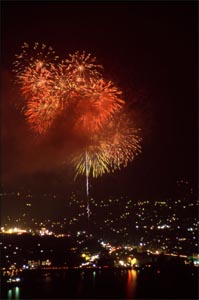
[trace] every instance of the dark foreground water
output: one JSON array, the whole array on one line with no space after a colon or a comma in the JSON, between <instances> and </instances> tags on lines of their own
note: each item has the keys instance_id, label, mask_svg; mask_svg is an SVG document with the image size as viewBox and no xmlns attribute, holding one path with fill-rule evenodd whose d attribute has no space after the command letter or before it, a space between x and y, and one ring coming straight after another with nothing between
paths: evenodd
<instances>
[{"instance_id":1,"label":"dark foreground water","mask_svg":"<svg viewBox=\"0 0 199 300\"><path fill-rule=\"evenodd\" d=\"M82 270L77 269L69 270L37 271L29 271L23 274L23 281L18 285L12 286L2 285L2 299L13 299L17 300L22 299L198 299L197 272L196 268L192 268L185 270L175 270L171 271L149 270L144 269L139 271L131 270L105 269L90 270L92 269Z\"/></svg>"}]
</instances>

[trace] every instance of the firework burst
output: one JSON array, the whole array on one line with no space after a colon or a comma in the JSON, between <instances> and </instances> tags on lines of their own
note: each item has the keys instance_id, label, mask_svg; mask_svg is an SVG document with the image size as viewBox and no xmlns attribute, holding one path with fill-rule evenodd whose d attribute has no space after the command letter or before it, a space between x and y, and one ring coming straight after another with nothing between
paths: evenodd
<instances>
[{"instance_id":1,"label":"firework burst","mask_svg":"<svg viewBox=\"0 0 199 300\"><path fill-rule=\"evenodd\" d=\"M55 55L55 52L50 45L48 48L45 44L40 44L36 41L32 47L28 44L24 42L25 43L21 46L22 50L20 54L15 54L16 59L13 63L14 67L13 71L15 72L17 77L24 73L25 72L27 67L30 67L38 63L38 68L44 67L49 68L52 64L56 62L59 57Z\"/></svg>"},{"instance_id":2,"label":"firework burst","mask_svg":"<svg viewBox=\"0 0 199 300\"><path fill-rule=\"evenodd\" d=\"M53 79L50 71L48 70L44 67L39 67L40 63L41 62L36 62L33 66L29 67L27 67L25 71L20 75L18 77L21 82L21 91L26 100L32 97L33 96L38 95L38 94L49 93L49 90L52 89L52 85Z\"/></svg>"},{"instance_id":3,"label":"firework burst","mask_svg":"<svg viewBox=\"0 0 199 300\"><path fill-rule=\"evenodd\" d=\"M77 93L77 88L76 84L72 81L68 74L68 72L66 67L62 62L55 67L55 66L52 67L53 75L53 91L57 96L60 100L61 105L62 109L67 107L68 105L72 103L74 99L79 93Z\"/></svg>"},{"instance_id":4,"label":"firework burst","mask_svg":"<svg viewBox=\"0 0 199 300\"><path fill-rule=\"evenodd\" d=\"M52 48L53 47L48 47L44 44L40 44L36 42L32 47L25 43L22 46L22 51L20 54L16 54L16 59L13 64L14 64L13 72L15 73L17 82L20 84L22 94L27 101L32 101L31 97L35 97L36 96L41 97L48 94L53 90L54 82L53 66L58 58Z\"/></svg>"},{"instance_id":5,"label":"firework burst","mask_svg":"<svg viewBox=\"0 0 199 300\"><path fill-rule=\"evenodd\" d=\"M111 168L110 162L107 151L104 148L104 141L99 139L97 135L94 135L90 140L90 144L82 148L72 157L71 161L75 168L76 173L75 178L79 175L86 175L87 177L91 176L95 178L99 176L102 176L103 174L111 171L110 166Z\"/></svg>"},{"instance_id":6,"label":"firework burst","mask_svg":"<svg viewBox=\"0 0 199 300\"><path fill-rule=\"evenodd\" d=\"M119 96L123 93L115 87L112 82L106 82L102 79L91 82L90 88L82 89L82 95L80 95L78 102L77 100L76 109L77 117L76 126L79 130L79 128L91 133L96 132L102 127L113 114L118 111L122 108L125 102Z\"/></svg>"},{"instance_id":7,"label":"firework burst","mask_svg":"<svg viewBox=\"0 0 199 300\"><path fill-rule=\"evenodd\" d=\"M80 153L74 155L72 162L75 166L76 174L75 178L79 175L83 175L95 177L101 176L105 173L113 172L118 169L122 167L126 167L129 162L134 160L134 159L141 151L141 138L139 132L140 130L133 127L132 121L128 118L126 114L120 113L115 116L96 134L91 135L90 139L85 147L81 149ZM87 166L85 158L87 155Z\"/></svg>"},{"instance_id":8,"label":"firework burst","mask_svg":"<svg viewBox=\"0 0 199 300\"><path fill-rule=\"evenodd\" d=\"M59 99L53 96L44 94L41 98L41 96L37 96L31 97L31 98L28 102L25 111L25 116L29 124L32 129L40 134L45 133L52 125L55 119L60 112L59 107Z\"/></svg>"},{"instance_id":9,"label":"firework burst","mask_svg":"<svg viewBox=\"0 0 199 300\"><path fill-rule=\"evenodd\" d=\"M22 47L22 52L16 55L16 60L14 63L14 71L22 93L26 101L24 107L25 116L31 128L38 133L43 134L53 126L53 122L64 112L64 116L67 116L67 109L72 112L75 125L75 129L88 137L89 142L86 147L79 152L72 160L76 169L76 175L81 174L91 175L97 177L126 165L141 151L140 143L141 139L136 129L132 125L127 115L121 112L126 102L121 98L122 92L110 81L105 81L100 72L103 66L96 64L96 58L84 52L80 53L79 51L69 55L69 58L58 62L58 58L52 48L48 47L44 44L34 43L33 48L25 42ZM85 167L85 154L87 163Z\"/></svg>"},{"instance_id":10,"label":"firework burst","mask_svg":"<svg viewBox=\"0 0 199 300\"><path fill-rule=\"evenodd\" d=\"M69 78L77 85L77 89L80 85L87 85L89 84L91 79L98 79L102 77L100 72L98 70L103 68L102 65L98 65L94 62L96 62L96 58L95 57L91 57L91 54L86 54L84 50L81 54L78 50L75 54L69 54L69 59L65 59L65 65L66 63Z\"/></svg>"},{"instance_id":11,"label":"firework burst","mask_svg":"<svg viewBox=\"0 0 199 300\"><path fill-rule=\"evenodd\" d=\"M140 136L140 129L136 129L133 125L132 121L124 112L123 114L116 114L107 127L107 133L106 133L109 142L106 145L107 156L109 157L110 163L113 171L122 167L126 167L129 162L134 160L134 159L141 151L141 143L142 139Z\"/></svg>"}]
</instances>

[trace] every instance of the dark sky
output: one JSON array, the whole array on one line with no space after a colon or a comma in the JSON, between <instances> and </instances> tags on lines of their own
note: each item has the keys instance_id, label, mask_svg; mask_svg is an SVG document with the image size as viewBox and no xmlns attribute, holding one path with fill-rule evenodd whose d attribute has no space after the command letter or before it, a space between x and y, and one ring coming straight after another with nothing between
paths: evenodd
<instances>
[{"instance_id":1,"label":"dark sky","mask_svg":"<svg viewBox=\"0 0 199 300\"><path fill-rule=\"evenodd\" d=\"M97 62L103 65L105 78L113 80L122 90L126 101L135 114L137 125L142 128L143 139L141 155L125 169L92 181L92 190L93 194L104 191L104 193L126 193L140 197L157 197L170 193L177 179L185 178L191 181L196 187L197 183L197 108L197 2L185 1L153 2L147 1L133 2L59 2L55 1L37 2L3 1L1 11L2 16L1 25L2 43L1 47L2 69L2 182L4 189L15 190L22 187L34 190L59 190L76 189L83 183L83 179L73 182L72 170L64 164L70 145L70 134L64 136L63 132L49 134L41 139L32 133L29 129L22 114L16 108L22 100L17 87L12 81L11 71L15 53L19 53L21 45L25 41L30 44L36 41L52 46L58 55L63 58L69 53L85 50L97 57Z\"/></svg>"}]
</instances>

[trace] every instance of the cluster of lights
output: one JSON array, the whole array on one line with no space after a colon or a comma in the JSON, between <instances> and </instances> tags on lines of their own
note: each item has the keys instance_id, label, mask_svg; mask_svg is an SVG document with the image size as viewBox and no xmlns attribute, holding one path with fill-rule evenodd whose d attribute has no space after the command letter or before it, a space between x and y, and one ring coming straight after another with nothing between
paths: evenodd
<instances>
[{"instance_id":1,"label":"cluster of lights","mask_svg":"<svg viewBox=\"0 0 199 300\"><path fill-rule=\"evenodd\" d=\"M161 225L157 226L157 229L163 229L172 227L166 224L163 225L159 226Z\"/></svg>"},{"instance_id":2,"label":"cluster of lights","mask_svg":"<svg viewBox=\"0 0 199 300\"><path fill-rule=\"evenodd\" d=\"M22 234L27 233L27 230L21 229L16 227L12 228L6 229L3 227L1 227L1 232L7 234Z\"/></svg>"},{"instance_id":3,"label":"cluster of lights","mask_svg":"<svg viewBox=\"0 0 199 300\"><path fill-rule=\"evenodd\" d=\"M99 259L99 254L96 254L92 255L89 253L82 253L81 257L85 259L85 262L81 263L80 268L83 267L96 267L96 265L95 261Z\"/></svg>"},{"instance_id":4,"label":"cluster of lights","mask_svg":"<svg viewBox=\"0 0 199 300\"><path fill-rule=\"evenodd\" d=\"M39 231L39 233L41 236L48 235L53 235L53 232L48 230L49 229L43 228Z\"/></svg>"},{"instance_id":5,"label":"cluster of lights","mask_svg":"<svg viewBox=\"0 0 199 300\"><path fill-rule=\"evenodd\" d=\"M20 277L10 277L7 281L7 283L16 283L14 282L19 283L21 281Z\"/></svg>"}]
</instances>

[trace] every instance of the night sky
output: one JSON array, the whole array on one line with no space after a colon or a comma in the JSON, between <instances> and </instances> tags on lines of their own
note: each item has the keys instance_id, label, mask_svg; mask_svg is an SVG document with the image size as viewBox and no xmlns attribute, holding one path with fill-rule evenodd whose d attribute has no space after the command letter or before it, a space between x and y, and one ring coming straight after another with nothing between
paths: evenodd
<instances>
[{"instance_id":1,"label":"night sky","mask_svg":"<svg viewBox=\"0 0 199 300\"><path fill-rule=\"evenodd\" d=\"M69 127L66 132L54 130L41 138L32 132L18 108L23 101L17 85L13 83L12 66L15 53L20 53L20 48L24 41L30 44L37 41L52 46L58 56L63 58L69 53L84 50L97 57L97 62L104 66L104 77L113 81L123 92L123 96L134 116L137 126L141 128L143 137L142 152L128 167L116 172L91 181L93 195L98 194L124 193L135 196L150 199L160 197L171 193L177 179L186 178L197 188L197 157L198 153L197 146L197 51L197 2L186 1L170 2L83 2L57 2L53 1L39 2L2 1L2 17L1 26L2 42L1 46L2 66L2 172L2 184L4 190L16 190L21 188L40 191L79 190L84 182L84 177L73 182L73 170L64 163L68 154L71 150L70 132Z\"/></svg>"}]
</instances>

